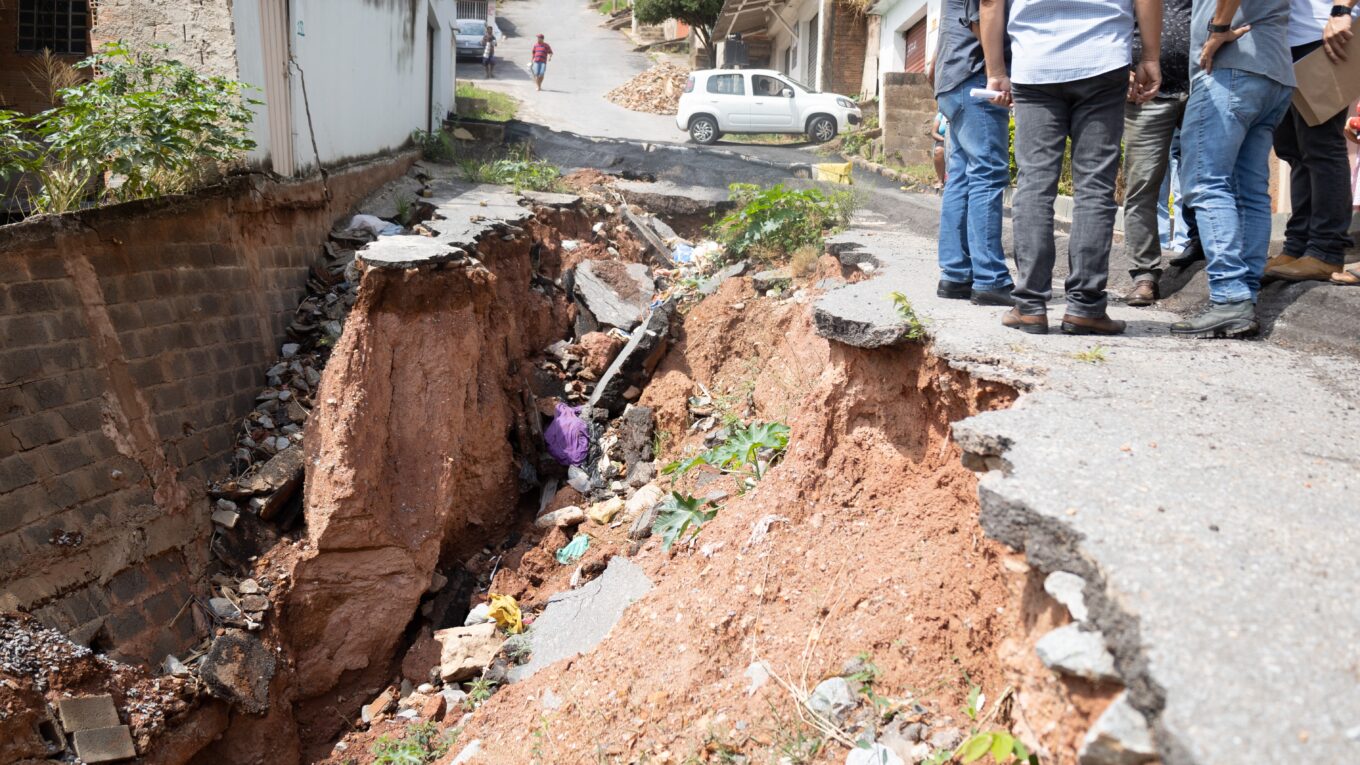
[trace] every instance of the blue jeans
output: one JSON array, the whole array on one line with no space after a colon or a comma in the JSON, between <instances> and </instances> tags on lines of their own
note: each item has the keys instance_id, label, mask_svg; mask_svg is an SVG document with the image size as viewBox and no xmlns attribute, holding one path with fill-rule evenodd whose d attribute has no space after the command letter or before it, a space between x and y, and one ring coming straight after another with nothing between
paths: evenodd
<instances>
[{"instance_id":1,"label":"blue jeans","mask_svg":"<svg viewBox=\"0 0 1360 765\"><path fill-rule=\"evenodd\" d=\"M942 280L971 284L976 291L1003 290L1013 285L1002 247L1003 192L1009 184L1009 111L969 96L968 91L975 87L985 87L985 75L978 74L956 88L938 96L939 110L950 121L946 184L943 193L940 223L938 257Z\"/></svg>"},{"instance_id":2,"label":"blue jeans","mask_svg":"<svg viewBox=\"0 0 1360 765\"><path fill-rule=\"evenodd\" d=\"M1160 245L1163 250L1169 250L1179 253L1184 251L1190 238L1187 232L1186 218L1184 212L1184 203L1179 176L1180 152L1180 128L1177 128L1173 135L1169 161L1161 189L1157 208Z\"/></svg>"},{"instance_id":3,"label":"blue jeans","mask_svg":"<svg viewBox=\"0 0 1360 765\"><path fill-rule=\"evenodd\" d=\"M1267 258L1271 229L1271 206L1268 163L1275 129L1289 105L1293 89L1263 76L1242 70L1218 67L1208 74L1199 71L1194 78L1182 128L1181 179L1187 205L1193 208L1201 242L1206 253L1211 302L1222 304L1256 299Z\"/></svg>"}]
</instances>

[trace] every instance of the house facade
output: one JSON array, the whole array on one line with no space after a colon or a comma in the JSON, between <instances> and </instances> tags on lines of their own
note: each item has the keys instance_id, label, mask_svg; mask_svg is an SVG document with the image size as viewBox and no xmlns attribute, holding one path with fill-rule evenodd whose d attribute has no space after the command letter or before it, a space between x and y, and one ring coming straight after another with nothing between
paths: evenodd
<instances>
[{"instance_id":1,"label":"house facade","mask_svg":"<svg viewBox=\"0 0 1360 765\"><path fill-rule=\"evenodd\" d=\"M842 0L726 0L715 27L714 36L718 43L720 61L727 39L734 34L741 34L747 46L751 67L775 69L815 89L855 96L862 94L868 36L868 18L853 5Z\"/></svg>"}]
</instances>

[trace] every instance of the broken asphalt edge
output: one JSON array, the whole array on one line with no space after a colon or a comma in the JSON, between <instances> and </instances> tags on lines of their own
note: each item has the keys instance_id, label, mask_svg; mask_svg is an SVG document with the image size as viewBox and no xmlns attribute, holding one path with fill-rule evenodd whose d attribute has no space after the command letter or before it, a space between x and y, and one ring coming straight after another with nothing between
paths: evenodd
<instances>
[{"instance_id":1,"label":"broken asphalt edge","mask_svg":"<svg viewBox=\"0 0 1360 765\"><path fill-rule=\"evenodd\" d=\"M784 163L729 149L680 143L652 141L640 141L632 139L585 135L563 130L555 130L539 124L517 120L511 120L506 123L506 139L530 139L536 142L547 136L555 136L568 141L576 141L584 144L607 145L623 147L641 147L646 153L659 150L722 157L777 170L811 169L812 162L804 163Z\"/></svg>"}]
</instances>

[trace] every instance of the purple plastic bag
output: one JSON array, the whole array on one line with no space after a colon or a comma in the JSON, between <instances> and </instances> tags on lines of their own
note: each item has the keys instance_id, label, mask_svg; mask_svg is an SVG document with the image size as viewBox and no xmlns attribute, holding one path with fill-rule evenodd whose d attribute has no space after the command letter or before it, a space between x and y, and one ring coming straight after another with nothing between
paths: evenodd
<instances>
[{"instance_id":1,"label":"purple plastic bag","mask_svg":"<svg viewBox=\"0 0 1360 765\"><path fill-rule=\"evenodd\" d=\"M589 446L589 437L587 425L578 417L575 409L559 402L556 406L556 416L550 425L543 431L549 453L562 465L578 465L586 460Z\"/></svg>"}]
</instances>

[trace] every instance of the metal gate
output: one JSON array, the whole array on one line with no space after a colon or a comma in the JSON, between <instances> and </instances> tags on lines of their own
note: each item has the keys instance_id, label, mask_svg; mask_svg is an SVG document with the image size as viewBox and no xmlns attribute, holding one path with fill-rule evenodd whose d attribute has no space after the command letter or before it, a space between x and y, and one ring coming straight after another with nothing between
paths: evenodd
<instances>
[{"instance_id":1,"label":"metal gate","mask_svg":"<svg viewBox=\"0 0 1360 765\"><path fill-rule=\"evenodd\" d=\"M488 0L457 0L456 4L457 18L462 19L476 19L489 18Z\"/></svg>"}]
</instances>

